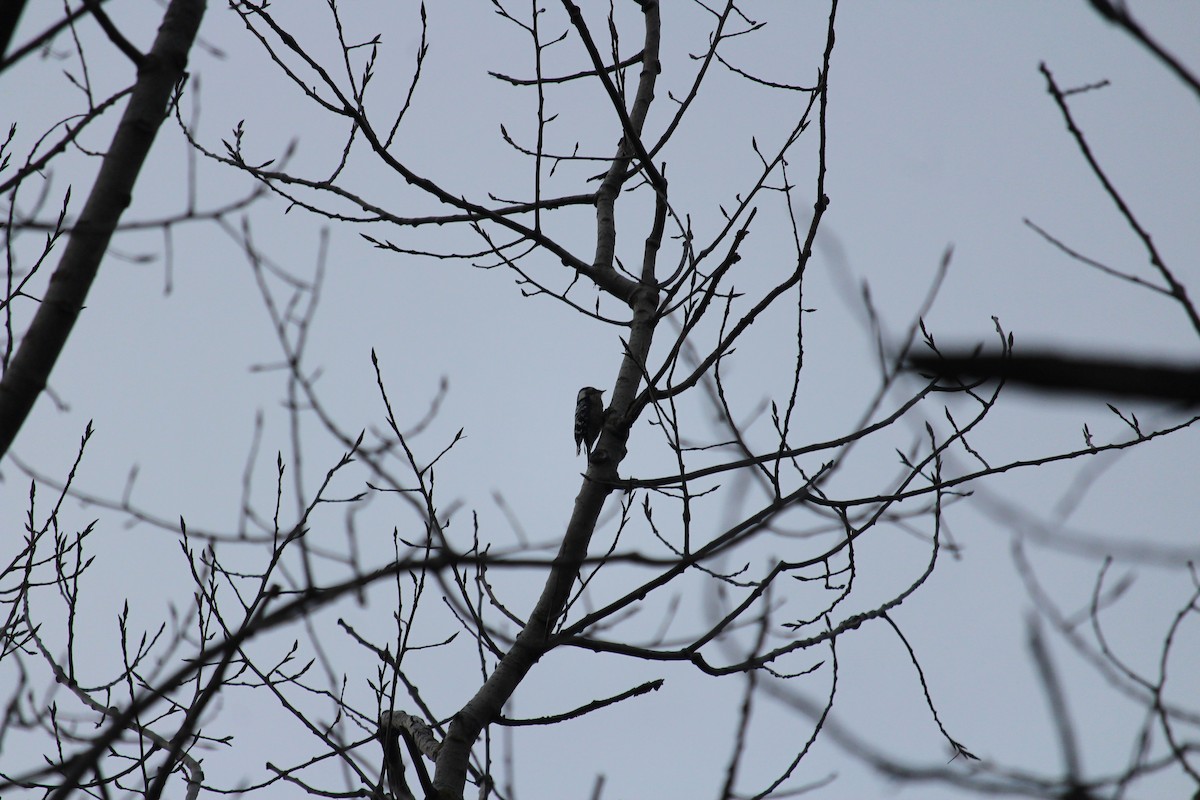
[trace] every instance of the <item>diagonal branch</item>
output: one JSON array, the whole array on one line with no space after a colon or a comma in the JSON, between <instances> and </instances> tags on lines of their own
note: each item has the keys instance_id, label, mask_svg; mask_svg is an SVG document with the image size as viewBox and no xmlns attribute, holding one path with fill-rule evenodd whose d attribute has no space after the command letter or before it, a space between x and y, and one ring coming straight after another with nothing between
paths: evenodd
<instances>
[{"instance_id":1,"label":"diagonal branch","mask_svg":"<svg viewBox=\"0 0 1200 800\"><path fill-rule=\"evenodd\" d=\"M140 69L138 80L82 213L68 241L63 257L50 281L48 291L0 384L0 456L7 452L48 381L51 372L79 316L120 217L131 201L134 186L170 103L173 91L184 77L188 54L205 10L203 0L171 0L152 49Z\"/></svg>"},{"instance_id":2,"label":"diagonal branch","mask_svg":"<svg viewBox=\"0 0 1200 800\"><path fill-rule=\"evenodd\" d=\"M1067 128L1075 139L1081 153L1129 226L1143 243L1151 263L1159 272L1170 288L1170 293L1184 309L1194 329L1200 334L1200 314L1187 294L1186 287L1179 281L1158 252L1149 233L1145 230L1116 187L1112 183L1094 155L1082 131L1076 124L1070 112L1064 92L1060 89L1046 65L1042 63L1038 67L1047 82L1047 91L1052 95L1064 118Z\"/></svg>"},{"instance_id":3,"label":"diagonal branch","mask_svg":"<svg viewBox=\"0 0 1200 800\"><path fill-rule=\"evenodd\" d=\"M503 708L532 668L553 645L552 632L568 602L605 500L612 491L618 468L624 457L628 426L611 425L606 428L589 461L589 467L558 552L541 593L525 625L479 690L454 716L438 756L434 784L438 797L447 800L463 798L472 746L487 726L499 720ZM629 151L631 134L636 137L654 95L655 79L660 69L658 54L660 31L657 2L646 0L641 4L645 20L644 66L633 104L633 121L597 196L597 257L592 269L601 277L617 277L611 261L616 233L613 209ZM643 374L657 319L657 289L644 283L634 285L627 299L633 311L630 340L616 383L612 404L616 418L628 410ZM661 196L666 190L665 182L657 186Z\"/></svg>"},{"instance_id":4,"label":"diagonal branch","mask_svg":"<svg viewBox=\"0 0 1200 800\"><path fill-rule=\"evenodd\" d=\"M1173 71L1181 81L1200 97L1200 79L1185 67L1182 63L1150 36L1132 16L1123 2L1113 2L1109 0L1089 0L1092 7L1105 19L1123 29L1150 51Z\"/></svg>"}]
</instances>

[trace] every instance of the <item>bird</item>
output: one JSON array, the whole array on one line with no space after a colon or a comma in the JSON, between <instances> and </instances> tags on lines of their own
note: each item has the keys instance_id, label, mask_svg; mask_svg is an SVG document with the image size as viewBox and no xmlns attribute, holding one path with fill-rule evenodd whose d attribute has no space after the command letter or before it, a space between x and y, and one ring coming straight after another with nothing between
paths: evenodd
<instances>
[{"instance_id":1,"label":"bird","mask_svg":"<svg viewBox=\"0 0 1200 800\"><path fill-rule=\"evenodd\" d=\"M580 389L577 395L574 423L574 436L577 447L576 455L579 455L582 448L586 448L589 459L594 444L601 431L604 421L604 411L602 395L605 391L589 386Z\"/></svg>"}]
</instances>

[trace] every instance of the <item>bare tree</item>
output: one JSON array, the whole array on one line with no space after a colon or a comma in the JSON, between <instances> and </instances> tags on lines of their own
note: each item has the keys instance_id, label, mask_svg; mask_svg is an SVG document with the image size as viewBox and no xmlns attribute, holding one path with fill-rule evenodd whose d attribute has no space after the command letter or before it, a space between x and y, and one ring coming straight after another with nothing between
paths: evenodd
<instances>
[{"instance_id":1,"label":"bare tree","mask_svg":"<svg viewBox=\"0 0 1200 800\"><path fill-rule=\"evenodd\" d=\"M412 61L402 68L376 20L327 3L328 24L316 35L306 8L234 0L229 9L298 105L302 131L323 133L289 145L251 120L216 138L200 130L185 91L169 104L180 134L206 171L255 184L242 202L152 225L203 217L211 236L234 242L254 279L281 357L261 370L282 377L284 447L271 447L270 421L259 416L244 468L235 527L191 523L136 500L84 492L75 474L90 456L90 425L66 480L44 475L14 455L7 462L31 479L24 539L7 558L0 585L5 610L0 665L13 679L0 744L38 742L38 755L1 769L4 784L58 796L300 792L327 797L518 797L514 730L578 724L593 714L619 720L671 675L699 674L734 688L736 713L720 730L723 798L781 796L822 788L799 776L818 739L826 736L884 775L981 792L1046 797L1117 796L1165 772L1194 780L1196 708L1165 693L1170 653L1200 594L1184 598L1162 641L1160 675L1144 675L1104 642L1104 613L1123 593L1102 569L1087 611L1095 641L1043 594L1034 568L1023 570L1037 607L1059 636L1146 714L1131 762L1092 775L1084 765L1044 624L1029 623L1029 652L1060 733L1061 775L982 760L948 726L899 611L958 548L948 529L949 509L1001 474L1124 451L1186 431L1198 418L1172 414L1152 426L1128 417L1128 436L994 456L976 448L1004 387L910 378L914 348L939 351L923 320L953 259L947 248L925 300L898 341L884 334L868 293L862 300L875 348L870 390L821 436L809 421L805 280L828 207L829 111L836 103L838 2L823 10L801 76L761 74L731 55L731 43L764 35L764 23L731 1L716 9L643 1L610 7L493 3L488 15L526 43L529 67L489 73L500 97L525 96L530 117L499 129L508 154L479 185L463 180L451 162L472 157L471 142L440 166L426 128L451 94L423 95L435 35L421 7ZM374 385L331 385L311 351L331 265L329 233L321 232L311 266L282 263L257 233L272 217L232 214L268 191L286 212L361 235L355 246L461 273L464 283L504 271L525 304L562 311L538 333L549 342L577 324L612 344L612 371L587 370L608 401L568 519L539 515L533 537L515 512L502 532L443 489L471 434L445 422L448 389L412 386L398 365L400 349L437 347L431 332L402 327L401 345L380 343L369 353ZM189 601L140 634L123 608L118 646L101 682L83 625L91 576L105 567L98 522L68 523L70 498L175 541ZM928 768L888 754L889 728L860 732L838 722L839 647L865 631L884 631L903 647L898 658L945 745ZM725 81L791 113L750 139L749 162L715 214L685 191L714 167L692 155L708 133L700 106ZM753 760L767 705L803 721L803 733L771 744L784 758L766 769ZM54 245L53 233L32 267L9 257L8 327ZM547 694L564 685L591 699L528 718L515 715L518 693ZM637 677L620 691L569 665L579 658L618 660ZM20 215L15 190L38 173L30 166L8 188L10 238L45 225L38 214ZM681 16L706 24L705 49L689 54L670 35ZM533 476L533 446L495 455L497 471ZM342 394L372 392L376 409L368 419L344 409ZM517 320L490 318L467 321L481 338ZM0 428L18 430L33 399L18 414L0 405ZM885 581L860 566L875 557L896 559ZM995 322L1000 358L1014 357L1014 336ZM237 733L236 712L268 733ZM92 229L62 214L53 231ZM583 781L563 776L561 793L588 791ZM911 545L902 559L891 549L897 536ZM764 228L775 232L768 248L754 245ZM565 500L540 487L544 507ZM1196 316L1182 289L1172 295Z\"/></svg>"}]
</instances>

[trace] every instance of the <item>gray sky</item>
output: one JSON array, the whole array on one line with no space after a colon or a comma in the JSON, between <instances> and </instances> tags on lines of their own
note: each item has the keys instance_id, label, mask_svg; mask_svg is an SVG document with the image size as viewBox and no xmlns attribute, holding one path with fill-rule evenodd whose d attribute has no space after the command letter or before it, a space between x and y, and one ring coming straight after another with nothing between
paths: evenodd
<instances>
[{"instance_id":1,"label":"gray sky","mask_svg":"<svg viewBox=\"0 0 1200 800\"><path fill-rule=\"evenodd\" d=\"M1064 88L1108 80L1111 85L1071 100L1092 147L1181 279L1195 287L1200 181L1200 104L1143 49L1078 3L844 3L839 13L829 108L829 209L805 289L807 351L797 436L814 441L848 432L876 383L858 287L866 280L889 336L898 337L911 322L948 246L955 248L948 279L927 322L941 343L994 341L993 315L1022 343L1192 358L1197 338L1177 305L1069 262L1022 222L1027 218L1087 255L1148 280L1154 278L1143 252L1083 163L1037 68L1043 61ZM358 234L433 246L452 234L331 226L326 282L307 354L328 404L349 431L383 425L369 354L375 348L401 418L415 422L446 377L451 389L439 417L419 443L429 457L464 426L467 436L437 473L444 509L461 502L453 530L467 542L475 508L484 538L503 548L517 541L492 493L501 493L533 541L552 542L566 520L582 469L569 440L573 395L581 384L610 385L621 353L617 333L543 298L522 298L511 273L375 251ZM40 400L13 453L47 476L65 475L88 419L97 429L76 484L88 494L119 498L136 464L135 503L160 517L207 529L233 530L256 412L265 414L254 498L269 510L275 451L289 449L282 372L251 369L280 359L246 258L216 226L196 223L173 232L169 279L161 233L125 235L116 242L51 383L67 409ZM1012 542L1020 538L1047 589L1069 614L1086 607L1101 560L1039 544L1039 530L1068 530L1084 540L1178 548L1197 556L1196 433L1191 430L1119 457L1002 475L947 516L962 559L945 558L931 580L893 615L917 652L949 732L982 758L1055 775L1062 761L1025 646L1030 602L1012 565ZM704 677L692 670L571 651L550 654L517 694L513 716L555 713L660 676L664 690L563 726L515 734L520 797L586 796L597 773L607 776L605 797L708 796L720 785L741 683ZM487 70L529 75L528 46L483 3L454 2L429 8L431 49L411 117L398 139L419 171L476 200L490 189L528 193L530 168L502 142L498 126L529 142L531 95L490 80ZM268 160L295 138L294 171L327 176L339 155L345 125L318 115L266 60L231 12L214 3L201 32L212 51L193 52L200 140L214 151L242 119L248 156ZM673 191L701 231L711 228L756 161L749 137L771 148L792 125L800 98L753 88L719 71L680 142L665 154ZM895 757L941 768L948 758L901 643L880 624L843 638L838 716L849 729ZM190 595L176 540L145 525L127 527L118 515L67 504L75 521L100 517L87 622L100 663L113 655L114 616L129 595L136 625L153 628L169 602L186 608ZM1085 423L1100 442L1122 437L1124 427L1099 399L1046 401L1012 391L972 443L996 462L1080 447ZM1192 590L1185 571L1130 561L1113 569L1136 580L1110 619L1113 646L1138 669L1153 670L1164 630ZM1137 713L1051 636L1078 726L1087 775L1104 774L1129 759ZM812 84L820 61L824 9L806 4L748 4L750 16L782 15L758 36L730 43L729 57L766 78ZM409 3L346 5L347 39L384 38L374 97L391 109L403 98L419 31ZM231 783L311 748L300 732L280 740L269 698L229 699L220 717L232 733L271 752L211 752L207 770ZM23 146L79 100L56 66L32 60L0 82L0 126L19 120ZM823 739L789 785L839 778L821 797L961 797L952 789L891 785ZM324 221L276 201L253 212L254 239L269 257L299 275L312 275ZM551 92L553 148L609 152L618 137L599 94ZM858 554L864 603L885 598L918 574L926 546L895 530L866 543ZM743 791L759 791L812 729L805 717L763 698ZM666 3L661 105L648 124L656 134L704 43L704 16L685 4ZM186 204L183 137L165 128L126 219L173 214ZM772 343L791 335L784 315L762 320L732 368L734 391L746 405L787 388ZM463 643L412 661L437 712L450 715L479 685L472 645ZM1185 64L1200 66L1200 6L1163 2L1133 6L1142 24ZM776 202L748 240L738 287L753 290L791 266ZM922 434L918 422L858 454L831 489L849 497L897 471L895 452ZM402 215L437 213L397 179L361 166L348 176L371 199ZM357 519L371 564L386 558L391 527L414 522L404 509L379 497ZM632 434L628 475L660 475L669 463L655 431L642 422ZM1200 644L1193 628L1178 642L1172 665L1174 698L1195 698ZM29 480L4 461L0 519L14 540L23 522ZM310 492L343 449L312 426L304 435L304 484ZM110 11L139 47L147 47L161 11L156 3L122 2ZM242 175L201 164L200 206L227 201L250 190ZM334 652L363 708L375 666L333 632ZM328 15L318 3L294 5L296 32L328 57ZM72 185L77 210L96 162L76 156L53 173L52 193ZM387 596L334 613L386 638ZM586 256L592 230L588 212L566 213L557 232ZM133 79L128 65L105 55L90 66L92 80L111 89ZM583 69L584 56L574 37L554 51L548 73ZM516 607L533 596L538 582L526 575L498 579ZM622 259L639 259L643 226L634 214L624 220ZM794 182L810 184L813 144L802 140L791 158ZM1092 469L1099 474L1069 515L1057 510ZM343 510L323 516L330 546L342 542ZM1168 409L1130 405L1144 421L1172 419ZM797 690L820 699L828 678L820 672ZM696 586L685 612L698 621L708 601ZM597 599L617 593L629 574L616 569ZM46 24L29 8L18 42ZM793 545L779 538L752 555L760 560ZM1166 782L1145 796L1176 796L1184 784ZM429 642L446 634L433 617L421 634ZM824 657L810 652L786 665L797 670ZM347 478L334 493L350 495L362 486ZM548 266L542 274L562 287L568 278ZM710 515L733 518L738 510L713 505ZM564 179L550 191L581 191Z\"/></svg>"}]
</instances>

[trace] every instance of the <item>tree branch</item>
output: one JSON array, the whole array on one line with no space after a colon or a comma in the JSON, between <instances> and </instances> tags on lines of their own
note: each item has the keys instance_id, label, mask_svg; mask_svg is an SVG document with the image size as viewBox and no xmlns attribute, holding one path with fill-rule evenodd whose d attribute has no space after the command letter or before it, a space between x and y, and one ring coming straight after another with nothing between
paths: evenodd
<instances>
[{"instance_id":1,"label":"tree branch","mask_svg":"<svg viewBox=\"0 0 1200 800\"><path fill-rule=\"evenodd\" d=\"M202 0L171 0L152 49L140 69L138 81L103 162L89 198L67 244L63 257L50 281L49 288L8 369L0 383L0 457L8 451L38 397L45 389L51 372L77 320L121 216L131 202L134 186L168 108L173 92L185 75L187 58L205 9Z\"/></svg>"}]
</instances>

